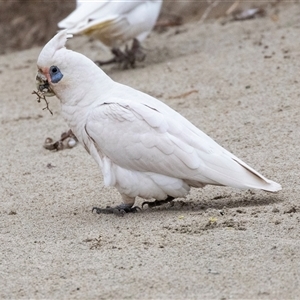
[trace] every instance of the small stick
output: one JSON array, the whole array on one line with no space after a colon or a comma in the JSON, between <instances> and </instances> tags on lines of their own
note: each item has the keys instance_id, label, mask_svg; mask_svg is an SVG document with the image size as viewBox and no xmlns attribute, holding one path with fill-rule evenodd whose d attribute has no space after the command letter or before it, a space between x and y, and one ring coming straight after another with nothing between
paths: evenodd
<instances>
[{"instance_id":1,"label":"small stick","mask_svg":"<svg viewBox=\"0 0 300 300\"><path fill-rule=\"evenodd\" d=\"M200 19L198 22L200 24L202 24L206 19L209 14L213 8L217 6L221 1L222 0L207 0L208 6L205 10Z\"/></svg>"},{"instance_id":2,"label":"small stick","mask_svg":"<svg viewBox=\"0 0 300 300\"><path fill-rule=\"evenodd\" d=\"M240 4L240 0L236 0L228 9L227 8L226 15L229 15L233 13L239 5Z\"/></svg>"},{"instance_id":3,"label":"small stick","mask_svg":"<svg viewBox=\"0 0 300 300\"><path fill-rule=\"evenodd\" d=\"M41 101L41 99L45 101L46 105L47 106L43 108L43 110L47 109L51 114L52 116L53 114L54 113L50 110L48 101L46 99L45 94L44 96L41 92L37 91L34 91L31 93L37 95L38 99L37 97L37 102L40 103Z\"/></svg>"}]
</instances>

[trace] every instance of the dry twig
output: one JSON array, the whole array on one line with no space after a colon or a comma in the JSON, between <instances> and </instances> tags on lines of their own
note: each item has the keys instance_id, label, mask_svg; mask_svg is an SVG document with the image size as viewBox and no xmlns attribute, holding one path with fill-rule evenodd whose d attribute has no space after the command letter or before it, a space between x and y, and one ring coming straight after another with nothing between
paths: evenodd
<instances>
[{"instance_id":1,"label":"dry twig","mask_svg":"<svg viewBox=\"0 0 300 300\"><path fill-rule=\"evenodd\" d=\"M51 114L52 116L53 114L54 113L50 110L48 101L47 100L45 96L45 94L44 96L41 92L37 91L34 91L31 93L37 95L38 99L37 97L37 102L40 103L41 101L41 99L45 101L46 105L47 106L42 109L45 110L45 109L49 111Z\"/></svg>"},{"instance_id":2,"label":"dry twig","mask_svg":"<svg viewBox=\"0 0 300 300\"><path fill-rule=\"evenodd\" d=\"M207 0L208 6L205 10L199 21L200 24L202 24L206 19L212 10L214 8L222 1L220 0Z\"/></svg>"}]
</instances>

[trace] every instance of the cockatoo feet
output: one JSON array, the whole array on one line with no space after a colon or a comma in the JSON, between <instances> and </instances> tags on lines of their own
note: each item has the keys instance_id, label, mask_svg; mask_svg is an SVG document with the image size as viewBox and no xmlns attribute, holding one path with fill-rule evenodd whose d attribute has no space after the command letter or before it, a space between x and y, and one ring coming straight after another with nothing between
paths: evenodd
<instances>
[{"instance_id":1,"label":"cockatoo feet","mask_svg":"<svg viewBox=\"0 0 300 300\"><path fill-rule=\"evenodd\" d=\"M75 147L78 142L77 138L76 137L73 133L71 129L66 132L63 132L61 135L61 139L55 142L50 138L46 138L43 147L48 150L55 150L57 151L69 148L71 148Z\"/></svg>"},{"instance_id":2,"label":"cockatoo feet","mask_svg":"<svg viewBox=\"0 0 300 300\"><path fill-rule=\"evenodd\" d=\"M135 62L138 61L142 61L144 60L146 56L142 49L140 42L136 39L134 39L132 45L130 49L126 46L125 50L123 51L118 48L113 48L111 51L114 56L112 59L105 61L94 61L97 65L101 66L114 63L118 63L121 68L124 69L128 69L129 67L134 68L135 66Z\"/></svg>"},{"instance_id":3,"label":"cockatoo feet","mask_svg":"<svg viewBox=\"0 0 300 300\"><path fill-rule=\"evenodd\" d=\"M113 214L122 216L126 213L135 213L141 210L139 207L130 205L131 204L123 204L113 207L108 206L105 208L104 209L96 207L93 207L92 212L96 211L97 214Z\"/></svg>"},{"instance_id":4,"label":"cockatoo feet","mask_svg":"<svg viewBox=\"0 0 300 300\"><path fill-rule=\"evenodd\" d=\"M174 200L174 197L170 196L169 196L164 200L160 200L150 201L146 201L142 203L142 209L144 205L148 205L149 208L151 208L165 204L170 202Z\"/></svg>"},{"instance_id":5,"label":"cockatoo feet","mask_svg":"<svg viewBox=\"0 0 300 300\"><path fill-rule=\"evenodd\" d=\"M134 39L132 43L132 45L131 49L129 49L126 47L125 51L128 57L131 57L131 61L134 61L135 64L135 61L141 62L141 61L145 60L146 55L143 51L143 49L140 43L137 39Z\"/></svg>"},{"instance_id":6,"label":"cockatoo feet","mask_svg":"<svg viewBox=\"0 0 300 300\"><path fill-rule=\"evenodd\" d=\"M122 63L125 59L125 53L123 52L118 48L113 48L111 51L114 56L114 57L110 59L105 61L102 61L98 60L94 62L99 66L101 66L116 63Z\"/></svg>"}]
</instances>

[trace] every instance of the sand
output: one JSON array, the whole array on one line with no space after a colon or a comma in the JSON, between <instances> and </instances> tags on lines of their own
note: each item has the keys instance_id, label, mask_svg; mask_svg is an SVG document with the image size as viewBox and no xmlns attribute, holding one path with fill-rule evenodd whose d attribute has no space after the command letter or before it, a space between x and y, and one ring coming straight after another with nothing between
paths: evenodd
<instances>
[{"instance_id":1,"label":"sand","mask_svg":"<svg viewBox=\"0 0 300 300\"><path fill-rule=\"evenodd\" d=\"M58 138L68 128L61 116L57 98L50 98L51 116L31 93L35 88L36 60L41 47L0 56L1 157L0 252L0 299L247 299L297 299L300 294L300 250L299 159L300 148L299 83L300 54L299 23L300 6L291 4L269 8L265 17L242 22L229 22L225 19L188 23L161 33L153 32L144 45L147 50L147 60L133 69L124 71L110 66L103 68L113 79L148 93L160 99L182 114L223 146L269 178L282 184L283 190L275 194L252 190L243 191L221 187L206 187L201 190L194 189L186 199L179 199L173 204L119 217L114 215L98 215L91 212L93 206L118 205L121 200L116 189L103 186L101 173L93 160L81 146L57 152L46 151L42 146L46 137ZM109 57L109 53L103 52L96 43L84 38L76 38L68 43L68 47L83 53L92 59ZM138 198L137 206L144 200Z\"/></svg>"}]
</instances>

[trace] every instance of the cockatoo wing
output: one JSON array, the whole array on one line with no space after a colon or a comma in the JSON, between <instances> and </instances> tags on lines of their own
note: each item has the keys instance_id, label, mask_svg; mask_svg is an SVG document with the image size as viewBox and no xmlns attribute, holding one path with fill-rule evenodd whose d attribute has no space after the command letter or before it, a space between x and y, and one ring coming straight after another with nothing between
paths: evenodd
<instances>
[{"instance_id":1,"label":"cockatoo wing","mask_svg":"<svg viewBox=\"0 0 300 300\"><path fill-rule=\"evenodd\" d=\"M77 3L77 8L68 16L64 19L58 23L58 27L61 28L68 29L72 28L76 26L82 26L87 24L93 14L102 8L107 4L107 1L102 2L98 1L100 2L86 2L78 4Z\"/></svg>"},{"instance_id":2,"label":"cockatoo wing","mask_svg":"<svg viewBox=\"0 0 300 300\"><path fill-rule=\"evenodd\" d=\"M104 41L110 39L120 39L124 42L130 39L137 38L141 41L145 38L154 26L160 10L162 1L158 0L146 1L126 1L116 2L112 1L96 2L84 2L72 13L65 19L58 23L58 27L69 29L68 33L77 34L88 34L93 35L106 44L110 44L110 42Z\"/></svg>"},{"instance_id":3,"label":"cockatoo wing","mask_svg":"<svg viewBox=\"0 0 300 300\"><path fill-rule=\"evenodd\" d=\"M240 188L257 188L269 191L275 191L280 189L280 185L267 179L220 146L205 134L190 123L181 122L172 116L162 113L157 109L148 105L131 101L120 101L120 99L110 99L110 101L95 107L89 115L86 123L85 130L97 149L115 164L126 169L143 172L151 172L185 180L190 183L194 182L195 187L199 183L207 184L224 185Z\"/></svg>"}]
</instances>

